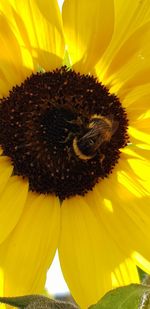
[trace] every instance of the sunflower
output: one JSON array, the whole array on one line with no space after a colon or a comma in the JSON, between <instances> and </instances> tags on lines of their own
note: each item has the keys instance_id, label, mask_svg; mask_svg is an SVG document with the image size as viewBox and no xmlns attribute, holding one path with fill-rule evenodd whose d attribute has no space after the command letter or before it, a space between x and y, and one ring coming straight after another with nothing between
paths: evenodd
<instances>
[{"instance_id":1,"label":"sunflower","mask_svg":"<svg viewBox=\"0 0 150 309\"><path fill-rule=\"evenodd\" d=\"M40 293L45 283L46 273L51 264L57 248L63 273L72 294L81 308L87 308L113 287L139 281L137 266L150 274L150 249L149 245L150 217L149 182L150 168L149 160L150 140L149 136L150 66L150 9L149 0L140 1L106 0L65 0L61 14L56 0L0 0L0 37L1 41L0 54L0 187L0 257L1 295L7 296Z\"/></svg>"}]
</instances>

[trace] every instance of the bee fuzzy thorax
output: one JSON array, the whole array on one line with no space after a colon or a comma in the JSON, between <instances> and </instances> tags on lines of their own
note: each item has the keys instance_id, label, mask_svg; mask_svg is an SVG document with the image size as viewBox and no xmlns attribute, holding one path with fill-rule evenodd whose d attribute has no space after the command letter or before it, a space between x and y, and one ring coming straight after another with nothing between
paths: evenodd
<instances>
[{"instance_id":1,"label":"bee fuzzy thorax","mask_svg":"<svg viewBox=\"0 0 150 309\"><path fill-rule=\"evenodd\" d=\"M74 138L73 143L73 148L75 153L79 159L84 160L88 160L92 158L96 155L96 154L101 152L100 149L102 144L110 141L112 136L116 131L118 127L118 122L113 119L112 115L107 117L101 115L95 114L90 117L88 126L86 130L82 136Z\"/></svg>"}]
</instances>

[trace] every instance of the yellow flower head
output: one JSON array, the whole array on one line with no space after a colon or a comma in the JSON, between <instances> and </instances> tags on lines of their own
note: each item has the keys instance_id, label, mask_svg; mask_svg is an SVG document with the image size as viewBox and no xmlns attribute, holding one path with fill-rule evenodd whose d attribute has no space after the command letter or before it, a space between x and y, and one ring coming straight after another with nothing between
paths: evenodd
<instances>
[{"instance_id":1,"label":"yellow flower head","mask_svg":"<svg viewBox=\"0 0 150 309\"><path fill-rule=\"evenodd\" d=\"M0 257L1 295L7 296L40 293L45 283L46 274L58 247L60 262L64 276L73 296L82 309L94 303L111 288L138 281L137 265L150 274L150 250L149 246L150 212L150 174L149 153L150 147L149 128L150 112L149 108L150 92L150 11L149 0L140 1L106 0L65 0L61 14L56 0L0 0L0 7L0 147Z\"/></svg>"}]
</instances>

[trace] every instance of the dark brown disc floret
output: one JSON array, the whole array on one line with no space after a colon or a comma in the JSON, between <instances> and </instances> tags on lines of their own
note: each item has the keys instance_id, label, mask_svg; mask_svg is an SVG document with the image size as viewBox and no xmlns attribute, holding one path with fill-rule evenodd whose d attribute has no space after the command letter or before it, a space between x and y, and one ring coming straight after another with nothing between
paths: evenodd
<instances>
[{"instance_id":1,"label":"dark brown disc floret","mask_svg":"<svg viewBox=\"0 0 150 309\"><path fill-rule=\"evenodd\" d=\"M82 75L66 68L66 66L51 72L33 74L28 78L19 86L14 87L10 92L8 97L0 100L0 145L2 146L4 155L10 157L14 168L14 174L28 178L30 190L40 193L49 193L57 195L61 200L78 194L83 195L93 188L96 183L111 173L113 168L118 161L120 153L119 149L125 146L128 140L127 129L128 123L126 113L119 100L116 96L109 93L108 89L101 84L97 79L89 75Z\"/></svg>"}]
</instances>

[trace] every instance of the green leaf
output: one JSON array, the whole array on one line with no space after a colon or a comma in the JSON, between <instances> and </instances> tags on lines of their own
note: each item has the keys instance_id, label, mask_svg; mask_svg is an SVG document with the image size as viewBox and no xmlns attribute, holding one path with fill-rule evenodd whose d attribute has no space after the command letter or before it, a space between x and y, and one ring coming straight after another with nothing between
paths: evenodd
<instances>
[{"instance_id":1,"label":"green leaf","mask_svg":"<svg viewBox=\"0 0 150 309\"><path fill-rule=\"evenodd\" d=\"M150 275L146 274L145 275L143 278L142 284L147 285L149 285L150 287Z\"/></svg>"},{"instance_id":2,"label":"green leaf","mask_svg":"<svg viewBox=\"0 0 150 309\"><path fill-rule=\"evenodd\" d=\"M68 66L66 67L71 68L71 63L68 51L66 49L65 51L64 60L63 61L63 65Z\"/></svg>"},{"instance_id":3,"label":"green leaf","mask_svg":"<svg viewBox=\"0 0 150 309\"><path fill-rule=\"evenodd\" d=\"M90 308L88 309L150 309L150 286L146 285L131 284L131 285L126 286L115 289L107 293L97 304L90 306Z\"/></svg>"},{"instance_id":4,"label":"green leaf","mask_svg":"<svg viewBox=\"0 0 150 309\"><path fill-rule=\"evenodd\" d=\"M56 301L40 295L26 295L28 296L12 297L0 297L0 302L3 303L8 304L15 307L23 309L64 309L76 309L78 308L74 305L70 303L64 302Z\"/></svg>"},{"instance_id":5,"label":"green leaf","mask_svg":"<svg viewBox=\"0 0 150 309\"><path fill-rule=\"evenodd\" d=\"M145 292L142 297L141 302L138 308L139 309L150 309L150 296L149 292Z\"/></svg>"}]
</instances>

